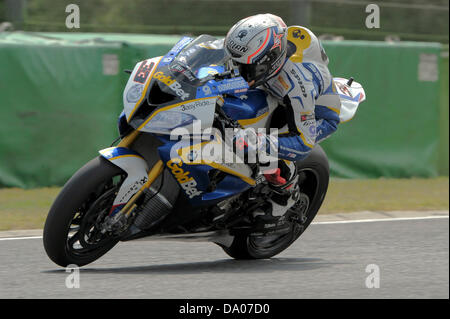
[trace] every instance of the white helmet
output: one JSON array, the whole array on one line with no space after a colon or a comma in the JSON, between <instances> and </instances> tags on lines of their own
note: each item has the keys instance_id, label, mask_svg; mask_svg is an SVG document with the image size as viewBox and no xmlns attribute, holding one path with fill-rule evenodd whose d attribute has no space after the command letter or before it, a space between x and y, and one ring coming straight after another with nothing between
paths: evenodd
<instances>
[{"instance_id":1,"label":"white helmet","mask_svg":"<svg viewBox=\"0 0 450 319\"><path fill-rule=\"evenodd\" d=\"M285 23L280 17L270 14L258 14L241 20L232 27L225 38L225 49L234 62L238 64L241 74L248 82L255 81L254 87L262 84L269 79L277 74L284 64L286 56L287 46L287 28Z\"/></svg>"}]
</instances>

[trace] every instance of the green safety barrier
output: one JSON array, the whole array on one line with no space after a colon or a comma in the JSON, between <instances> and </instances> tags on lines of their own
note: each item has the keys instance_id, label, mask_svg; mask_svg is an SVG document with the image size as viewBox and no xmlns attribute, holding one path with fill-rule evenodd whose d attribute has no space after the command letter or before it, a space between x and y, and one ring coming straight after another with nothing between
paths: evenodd
<instances>
[{"instance_id":1,"label":"green safety barrier","mask_svg":"<svg viewBox=\"0 0 450 319\"><path fill-rule=\"evenodd\" d=\"M109 146L118 135L116 126L117 118L122 108L122 92L128 77L122 69L132 69L137 62L146 58L165 54L180 37L156 35L83 33L36 33L13 32L0 34L0 187L15 187L30 188L63 184L79 167L98 154L98 150ZM340 42L323 42L330 59L330 70L334 76L353 77L365 87L367 98L352 121L341 125L336 133L322 143L329 157L332 176L354 178L432 176L448 173L448 58L441 58L442 46L435 43L403 43L393 44L381 42L344 41Z\"/></svg>"},{"instance_id":2,"label":"green safety barrier","mask_svg":"<svg viewBox=\"0 0 450 319\"><path fill-rule=\"evenodd\" d=\"M439 122L440 130L440 141L439 170L439 174L449 176L449 49L448 44L443 50L441 54L440 77L441 81L440 94L440 124Z\"/></svg>"},{"instance_id":3,"label":"green safety barrier","mask_svg":"<svg viewBox=\"0 0 450 319\"><path fill-rule=\"evenodd\" d=\"M351 122L342 124L335 134L323 143L329 157L333 174L340 177L361 178L374 177L430 177L439 175L439 162L441 133L439 129L440 119L440 94L439 65L441 45L436 43L424 43L404 42L396 44L381 42L344 41L323 44L330 58L330 70L334 76L353 77L365 87L367 99L360 107L355 117Z\"/></svg>"}]
</instances>

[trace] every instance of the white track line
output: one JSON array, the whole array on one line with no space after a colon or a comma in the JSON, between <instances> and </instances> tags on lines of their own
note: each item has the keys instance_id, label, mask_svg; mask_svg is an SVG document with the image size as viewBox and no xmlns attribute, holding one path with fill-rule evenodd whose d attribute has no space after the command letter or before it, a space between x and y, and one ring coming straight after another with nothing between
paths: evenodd
<instances>
[{"instance_id":1,"label":"white track line","mask_svg":"<svg viewBox=\"0 0 450 319\"><path fill-rule=\"evenodd\" d=\"M372 219L350 220L335 221L313 222L312 225L337 224L361 223L373 222L394 221L420 220L437 219L442 219L447 218L448 220L449 216L447 215L445 216L430 216L418 217L396 218L388 218ZM41 239L44 237L42 236L31 236L27 237L18 237L4 238L0 238L0 241L23 240L24 239Z\"/></svg>"},{"instance_id":2,"label":"white track line","mask_svg":"<svg viewBox=\"0 0 450 319\"><path fill-rule=\"evenodd\" d=\"M18 237L4 238L0 238L0 241L17 240L28 239L41 239L44 237L42 236L32 236L28 237Z\"/></svg>"},{"instance_id":3,"label":"white track line","mask_svg":"<svg viewBox=\"0 0 450 319\"><path fill-rule=\"evenodd\" d=\"M409 217L401 218L403 217L395 218L388 218L372 219L350 220L332 221L316 222L312 222L312 224L339 224L358 223L373 222L394 221L419 220L434 219L450 218L447 214L442 216L433 216L413 217Z\"/></svg>"}]
</instances>

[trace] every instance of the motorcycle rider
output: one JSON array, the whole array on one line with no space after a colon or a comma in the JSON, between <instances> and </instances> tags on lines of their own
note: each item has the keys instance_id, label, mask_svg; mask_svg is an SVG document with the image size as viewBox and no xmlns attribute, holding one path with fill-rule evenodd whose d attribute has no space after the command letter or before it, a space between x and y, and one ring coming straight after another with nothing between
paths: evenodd
<instances>
[{"instance_id":1,"label":"motorcycle rider","mask_svg":"<svg viewBox=\"0 0 450 319\"><path fill-rule=\"evenodd\" d=\"M284 106L286 116L286 125L280 129L278 139L268 135L259 137L261 147L266 148L271 147L277 149L280 164L278 169L263 172L267 180L274 186L289 187L290 178L295 175L295 167L294 162L305 158L316 144L328 137L337 129L341 104L334 85L332 77L327 67L329 60L320 42L314 34L305 27L297 26L287 27L281 18L272 14L259 14L242 19L229 30L224 41L225 49L240 72L251 88L262 88L278 99L280 105ZM248 129L239 134L241 138L247 134L252 134Z\"/></svg>"}]
</instances>

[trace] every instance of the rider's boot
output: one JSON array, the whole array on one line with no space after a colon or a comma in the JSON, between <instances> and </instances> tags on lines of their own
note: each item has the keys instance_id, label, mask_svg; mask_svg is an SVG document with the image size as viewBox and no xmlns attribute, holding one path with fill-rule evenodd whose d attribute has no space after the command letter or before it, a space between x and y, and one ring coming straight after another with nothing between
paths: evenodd
<instances>
[{"instance_id":1,"label":"rider's boot","mask_svg":"<svg viewBox=\"0 0 450 319\"><path fill-rule=\"evenodd\" d=\"M269 169L262 172L272 190L272 194L271 199L267 200L271 203L272 208L270 213L258 216L259 224L266 230L278 229L283 227L285 219L283 217L288 210L295 204L294 193L298 192L296 167L294 162L286 161L279 161L279 167L274 169Z\"/></svg>"}]
</instances>

